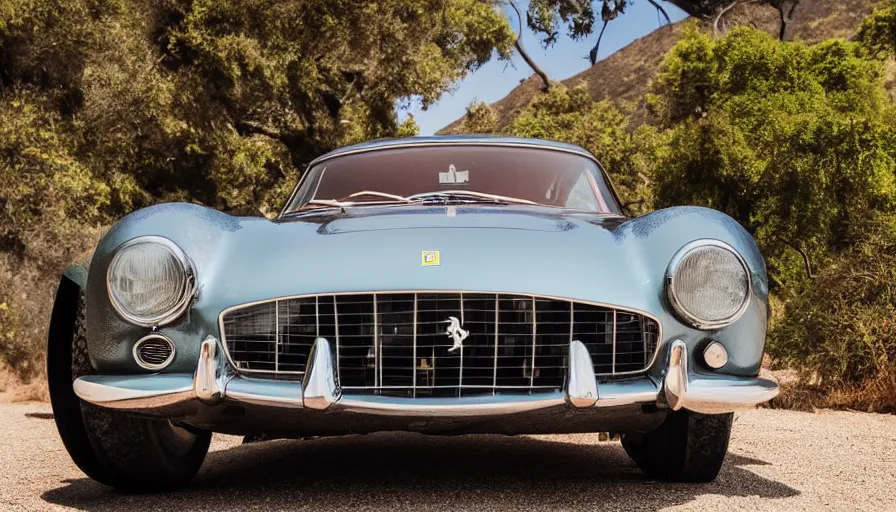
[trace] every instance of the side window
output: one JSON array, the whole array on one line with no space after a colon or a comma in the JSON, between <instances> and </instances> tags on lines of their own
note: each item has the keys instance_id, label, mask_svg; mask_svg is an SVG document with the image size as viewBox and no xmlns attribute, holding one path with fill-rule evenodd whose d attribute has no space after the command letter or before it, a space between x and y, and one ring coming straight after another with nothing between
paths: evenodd
<instances>
[{"instance_id":1,"label":"side window","mask_svg":"<svg viewBox=\"0 0 896 512\"><path fill-rule=\"evenodd\" d=\"M586 172L581 172L576 182L570 190L567 200L566 207L571 209L592 210L598 210L598 206L596 200L591 183Z\"/></svg>"}]
</instances>

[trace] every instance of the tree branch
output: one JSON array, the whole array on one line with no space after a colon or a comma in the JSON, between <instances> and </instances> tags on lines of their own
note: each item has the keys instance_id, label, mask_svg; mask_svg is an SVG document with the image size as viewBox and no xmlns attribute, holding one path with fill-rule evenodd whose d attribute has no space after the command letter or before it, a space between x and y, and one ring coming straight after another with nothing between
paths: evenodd
<instances>
[{"instance_id":1,"label":"tree branch","mask_svg":"<svg viewBox=\"0 0 896 512\"><path fill-rule=\"evenodd\" d=\"M264 126L258 123L251 121L238 121L233 124L233 126L236 132L241 136L257 134L263 135L276 140L281 140L283 136L278 130Z\"/></svg>"},{"instance_id":2,"label":"tree branch","mask_svg":"<svg viewBox=\"0 0 896 512\"><path fill-rule=\"evenodd\" d=\"M514 46L528 66L532 69L535 74L539 76L543 83L543 90L547 91L550 87L550 81L548 76L529 55L525 50L522 44L523 24L520 10L518 8L513 0L508 0L509 4L516 13L518 20L518 28L517 37Z\"/></svg>"},{"instance_id":3,"label":"tree branch","mask_svg":"<svg viewBox=\"0 0 896 512\"><path fill-rule=\"evenodd\" d=\"M757 0L734 0L731 4L726 7L722 9L716 17L713 24L713 32L715 37L719 37L718 36L720 32L719 24L725 15L731 10L737 6L744 4L753 3Z\"/></svg>"},{"instance_id":4,"label":"tree branch","mask_svg":"<svg viewBox=\"0 0 896 512\"><path fill-rule=\"evenodd\" d=\"M807 276L811 279L815 278L812 270L810 259L808 255L799 245L795 243L789 242L788 244L793 248L802 256Z\"/></svg>"},{"instance_id":5,"label":"tree branch","mask_svg":"<svg viewBox=\"0 0 896 512\"><path fill-rule=\"evenodd\" d=\"M658 12L662 14L666 20L667 24L671 25L671 19L670 17L664 8L657 3L656 0L648 0L648 2L656 8Z\"/></svg>"},{"instance_id":6,"label":"tree branch","mask_svg":"<svg viewBox=\"0 0 896 512\"><path fill-rule=\"evenodd\" d=\"M714 2L695 2L692 0L666 0L684 11L690 16L706 21L710 20L715 13Z\"/></svg>"},{"instance_id":7,"label":"tree branch","mask_svg":"<svg viewBox=\"0 0 896 512\"><path fill-rule=\"evenodd\" d=\"M604 20L604 23L600 33L597 41L595 45L589 53L589 58L592 66L596 64L600 44L605 31L610 20Z\"/></svg>"}]
</instances>

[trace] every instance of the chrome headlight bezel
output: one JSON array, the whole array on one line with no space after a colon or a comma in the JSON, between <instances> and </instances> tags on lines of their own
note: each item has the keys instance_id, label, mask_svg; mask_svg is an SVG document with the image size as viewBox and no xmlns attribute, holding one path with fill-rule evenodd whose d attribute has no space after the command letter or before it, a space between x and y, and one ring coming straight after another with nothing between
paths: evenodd
<instances>
[{"instance_id":1,"label":"chrome headlight bezel","mask_svg":"<svg viewBox=\"0 0 896 512\"><path fill-rule=\"evenodd\" d=\"M743 257L732 246L717 240L704 239L691 242L679 249L673 257L666 272L666 289L668 298L675 313L687 323L700 330L716 330L729 326L735 322L745 313L749 306L753 291L750 270ZM692 251L706 247L712 247L729 252L734 255L741 266L745 275L746 289L743 302L736 312L725 319L709 321L698 317L686 309L676 295L675 290L675 278L682 263Z\"/></svg>"},{"instance_id":2,"label":"chrome headlight bezel","mask_svg":"<svg viewBox=\"0 0 896 512\"><path fill-rule=\"evenodd\" d=\"M156 327L166 325L181 317L191 304L195 296L196 288L196 276L194 267L190 259L180 247L172 241L164 237L158 236L142 236L130 240L122 244L117 249L107 268L106 277L107 295L114 310L124 319L133 324L144 327ZM112 288L112 273L125 250L136 245L147 243L161 245L177 260L184 274L184 285L181 291L181 297L168 311L152 316L141 316L128 311L115 295Z\"/></svg>"}]
</instances>

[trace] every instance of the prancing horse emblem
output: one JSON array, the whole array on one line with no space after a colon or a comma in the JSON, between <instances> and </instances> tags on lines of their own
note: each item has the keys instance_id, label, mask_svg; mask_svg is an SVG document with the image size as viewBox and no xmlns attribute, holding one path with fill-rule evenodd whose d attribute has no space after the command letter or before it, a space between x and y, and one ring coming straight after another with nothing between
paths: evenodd
<instances>
[{"instance_id":1,"label":"prancing horse emblem","mask_svg":"<svg viewBox=\"0 0 896 512\"><path fill-rule=\"evenodd\" d=\"M453 352L462 347L462 343L469 335L469 331L465 330L461 327L460 322L457 318L452 316L444 323L450 323L446 331L448 337L452 338L453 342L453 346L447 351Z\"/></svg>"}]
</instances>

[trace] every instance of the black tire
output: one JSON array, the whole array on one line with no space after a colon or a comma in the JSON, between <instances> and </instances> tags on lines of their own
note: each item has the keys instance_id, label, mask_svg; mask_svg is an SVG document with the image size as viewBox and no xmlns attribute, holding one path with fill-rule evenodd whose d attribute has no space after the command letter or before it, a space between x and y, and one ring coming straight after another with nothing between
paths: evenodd
<instances>
[{"instance_id":1,"label":"black tire","mask_svg":"<svg viewBox=\"0 0 896 512\"><path fill-rule=\"evenodd\" d=\"M622 444L626 451L648 477L660 480L679 482L709 482L715 480L723 464L727 452L734 414L707 415L681 410L669 414L664 422L656 429L648 433L627 433L622 436Z\"/></svg>"},{"instance_id":2,"label":"black tire","mask_svg":"<svg viewBox=\"0 0 896 512\"><path fill-rule=\"evenodd\" d=\"M187 485L198 472L208 451L211 438L211 432L189 430L176 426L168 421L136 417L123 412L97 406L80 400L72 393L78 407L66 402L63 392L56 392L58 400L53 400L54 415L62 433L66 429L69 439L62 438L72 458L87 475L104 484L132 492L156 492L176 489ZM71 333L70 366L63 370L58 363L47 367L58 375L50 375L50 380L62 381L61 371L66 370L69 390L73 380L93 372L87 350L85 324L84 293L79 291ZM84 453L88 445L91 453ZM51 339L51 345L60 341ZM69 445L77 445L74 451Z\"/></svg>"}]
</instances>

